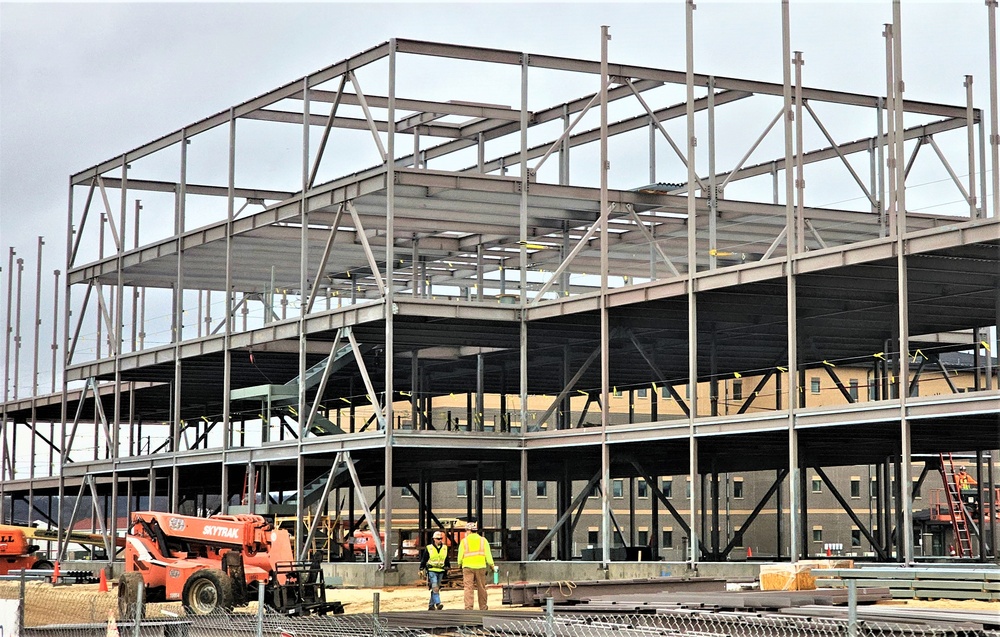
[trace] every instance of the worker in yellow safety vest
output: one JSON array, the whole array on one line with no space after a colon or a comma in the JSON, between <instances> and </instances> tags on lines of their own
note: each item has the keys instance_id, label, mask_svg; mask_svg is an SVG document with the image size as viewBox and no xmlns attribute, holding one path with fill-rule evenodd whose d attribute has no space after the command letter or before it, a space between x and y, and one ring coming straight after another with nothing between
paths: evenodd
<instances>
[{"instance_id":1,"label":"worker in yellow safety vest","mask_svg":"<svg viewBox=\"0 0 1000 637\"><path fill-rule=\"evenodd\" d=\"M464 605L466 610L473 610L474 593L478 593L478 604L481 611L488 611L488 599L486 587L486 579L487 567L494 571L496 570L488 541L477 533L478 527L476 521L469 520L466 525L467 533L459 545L458 564L462 568L464 593Z\"/></svg>"},{"instance_id":2,"label":"worker in yellow safety vest","mask_svg":"<svg viewBox=\"0 0 1000 637\"><path fill-rule=\"evenodd\" d=\"M440 585L450 564L448 553L448 546L444 544L444 533L436 530L433 535L431 544L426 546L421 552L420 572L426 572L428 585L431 592L428 610L440 610L444 608L440 598Z\"/></svg>"}]
</instances>

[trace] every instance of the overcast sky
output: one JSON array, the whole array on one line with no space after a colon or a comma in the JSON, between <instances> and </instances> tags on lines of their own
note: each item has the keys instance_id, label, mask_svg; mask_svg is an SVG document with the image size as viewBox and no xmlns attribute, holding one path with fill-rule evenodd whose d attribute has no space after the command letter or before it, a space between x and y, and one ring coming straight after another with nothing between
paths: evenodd
<instances>
[{"instance_id":1,"label":"overcast sky","mask_svg":"<svg viewBox=\"0 0 1000 637\"><path fill-rule=\"evenodd\" d=\"M611 26L611 61L684 70L684 5L678 1L644 4L602 3L520 4L342 4L166 3L80 4L0 3L0 268L0 308L5 304L8 248L12 245L25 260L24 330L30 330L37 235L46 236L43 300L51 298L52 269L64 269L68 176L393 37L402 37L598 59L600 25ZM908 99L964 103L963 75L974 74L976 106L988 107L987 10L982 0L919 3L907 0L903 7L903 62ZM890 1L826 4L792 1L792 46L805 54L804 84L872 94L885 93L883 24L892 20ZM781 38L780 3L725 3L701 0L695 13L696 71L781 82ZM46 345L51 337L51 318L45 315L41 329Z\"/></svg>"}]
</instances>

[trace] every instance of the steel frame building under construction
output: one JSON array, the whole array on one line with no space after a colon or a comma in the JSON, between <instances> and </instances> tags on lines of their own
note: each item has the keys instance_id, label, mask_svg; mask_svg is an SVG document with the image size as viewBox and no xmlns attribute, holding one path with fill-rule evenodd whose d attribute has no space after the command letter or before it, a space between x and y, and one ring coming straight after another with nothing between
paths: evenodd
<instances>
[{"instance_id":1,"label":"steel frame building under construction","mask_svg":"<svg viewBox=\"0 0 1000 637\"><path fill-rule=\"evenodd\" d=\"M809 510L804 485L807 469L865 464L879 466L882 523L864 533L889 559L914 560L910 475L916 455L1000 449L1000 389L981 345L1000 317L1000 235L995 28L991 32L991 105L984 111L967 97L952 105L904 99L898 23L886 27L886 95L864 95L803 86L801 54L790 52L786 15L783 84L694 73L689 2L687 71L609 63L606 27L599 62L397 38L71 176L64 303L63 391L3 401L3 507L25 498L42 518L47 502L90 496L115 534L122 495L159 497L174 510L191 501L201 509L290 511L301 520L336 489L349 495L351 515L384 533L378 556L389 565L398 550L392 490L412 488L422 529L436 526L433 485L461 481L554 481L558 486L547 538L529 543L528 498L502 500L502 526L520 528L519 560L535 560L551 539L565 561L579 507L595 491L602 498L602 563L610 556L609 484L615 478L644 478L687 538L690 562L726 559L734 539L720 529L718 475L730 471L771 472L792 561L807 554ZM941 162L964 201L958 214L907 213L905 178L919 156ZM946 352L972 352L977 362L974 391L921 397L915 383ZM673 408L612 424L608 397L638 387L666 391ZM463 92L427 98L426 64L473 90L487 84L511 104L489 103ZM870 366L875 400L858 403L837 379L837 366ZM810 368L830 376L843 392L839 405L810 405L803 381ZM849 208L806 204L806 172L811 188L827 180L864 202ZM718 382L743 376L756 382L735 414L718 410ZM684 512L658 493L656 476L686 476L693 487ZM14 472L14 457L56 454L49 471ZM465 421L434 418L434 404L468 401ZM555 87L576 92L543 105L535 93ZM984 527L980 554L994 556Z\"/></svg>"}]
</instances>

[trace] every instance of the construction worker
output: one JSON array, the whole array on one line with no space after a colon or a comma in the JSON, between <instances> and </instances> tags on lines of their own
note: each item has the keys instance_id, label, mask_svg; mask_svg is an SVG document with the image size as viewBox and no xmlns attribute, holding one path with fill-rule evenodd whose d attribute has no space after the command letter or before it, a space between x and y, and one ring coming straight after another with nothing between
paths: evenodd
<instances>
[{"instance_id":1,"label":"construction worker","mask_svg":"<svg viewBox=\"0 0 1000 637\"><path fill-rule=\"evenodd\" d=\"M487 566L496 572L489 542L477 533L477 522L471 519L466 525L467 533L459 545L458 564L462 568L464 593L464 606L466 610L473 610L474 592L478 592L478 604L481 611L488 611L488 596L486 588L486 580Z\"/></svg>"},{"instance_id":2,"label":"construction worker","mask_svg":"<svg viewBox=\"0 0 1000 637\"><path fill-rule=\"evenodd\" d=\"M955 477L956 483L960 491L970 490L978 484L978 483L971 475L966 472L966 468L964 466L960 466L958 472Z\"/></svg>"},{"instance_id":3,"label":"construction worker","mask_svg":"<svg viewBox=\"0 0 1000 637\"><path fill-rule=\"evenodd\" d=\"M444 608L440 598L440 585L450 564L450 559L448 553L448 546L444 545L444 534L440 531L435 531L432 537L432 543L421 550L420 572L426 572L428 587L431 592L428 610L440 610Z\"/></svg>"}]
</instances>

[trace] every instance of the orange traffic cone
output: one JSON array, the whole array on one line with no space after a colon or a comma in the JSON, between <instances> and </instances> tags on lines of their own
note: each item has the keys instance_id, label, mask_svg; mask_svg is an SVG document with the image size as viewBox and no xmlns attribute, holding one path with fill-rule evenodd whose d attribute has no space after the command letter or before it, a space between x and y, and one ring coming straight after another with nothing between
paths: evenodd
<instances>
[{"instance_id":1,"label":"orange traffic cone","mask_svg":"<svg viewBox=\"0 0 1000 637\"><path fill-rule=\"evenodd\" d=\"M60 576L60 569L59 562L55 560L52 578L52 583L54 584L58 583L58 580Z\"/></svg>"},{"instance_id":2,"label":"orange traffic cone","mask_svg":"<svg viewBox=\"0 0 1000 637\"><path fill-rule=\"evenodd\" d=\"M749 559L753 557L752 547L747 547L746 556Z\"/></svg>"},{"instance_id":3,"label":"orange traffic cone","mask_svg":"<svg viewBox=\"0 0 1000 637\"><path fill-rule=\"evenodd\" d=\"M109 592L106 572L106 568L101 568L99 572L99 592Z\"/></svg>"},{"instance_id":4,"label":"orange traffic cone","mask_svg":"<svg viewBox=\"0 0 1000 637\"><path fill-rule=\"evenodd\" d=\"M826 550L826 557L832 557L832 549L829 547L827 547Z\"/></svg>"}]
</instances>

